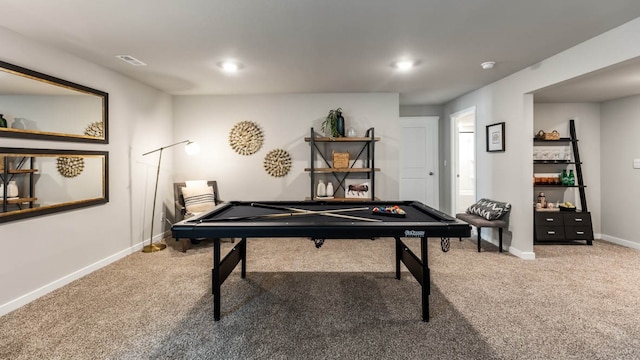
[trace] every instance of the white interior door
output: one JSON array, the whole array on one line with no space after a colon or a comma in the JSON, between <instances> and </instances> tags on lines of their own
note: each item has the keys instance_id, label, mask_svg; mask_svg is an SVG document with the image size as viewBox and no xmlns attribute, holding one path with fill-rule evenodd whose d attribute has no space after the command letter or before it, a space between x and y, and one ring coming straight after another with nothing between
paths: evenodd
<instances>
[{"instance_id":1,"label":"white interior door","mask_svg":"<svg viewBox=\"0 0 640 360\"><path fill-rule=\"evenodd\" d=\"M453 177L455 184L452 195L452 214L464 212L472 204L476 201L476 164L475 141L476 137L475 124L475 107L473 107L451 115L452 131L452 155L452 165Z\"/></svg>"},{"instance_id":2,"label":"white interior door","mask_svg":"<svg viewBox=\"0 0 640 360\"><path fill-rule=\"evenodd\" d=\"M438 116L429 116L427 117L400 117L401 126L400 153L400 200L417 200L437 209L439 205L438 147Z\"/></svg>"}]
</instances>

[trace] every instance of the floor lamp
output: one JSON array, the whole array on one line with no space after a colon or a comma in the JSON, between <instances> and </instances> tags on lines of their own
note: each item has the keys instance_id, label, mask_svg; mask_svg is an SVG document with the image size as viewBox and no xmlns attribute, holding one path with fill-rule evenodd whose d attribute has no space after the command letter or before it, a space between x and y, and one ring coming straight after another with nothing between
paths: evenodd
<instances>
[{"instance_id":1,"label":"floor lamp","mask_svg":"<svg viewBox=\"0 0 640 360\"><path fill-rule=\"evenodd\" d=\"M159 178L162 155L163 150L177 145L186 143L185 150L190 156L198 152L197 143L193 142L189 140L185 140L170 145L161 147L143 154L142 157L160 151L158 162L155 186L153 204L152 211L152 215L150 237L150 244L143 246L142 252L148 253L151 252L155 252L163 250L166 248L166 244L153 244L153 228L155 220L155 211L156 207L157 193Z\"/></svg>"}]
</instances>

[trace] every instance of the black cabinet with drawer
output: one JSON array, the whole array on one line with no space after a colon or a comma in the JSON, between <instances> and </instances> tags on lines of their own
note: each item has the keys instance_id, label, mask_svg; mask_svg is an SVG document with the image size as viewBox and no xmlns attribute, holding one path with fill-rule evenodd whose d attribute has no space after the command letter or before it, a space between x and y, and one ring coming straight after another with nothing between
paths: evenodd
<instances>
[{"instance_id":1,"label":"black cabinet with drawer","mask_svg":"<svg viewBox=\"0 0 640 360\"><path fill-rule=\"evenodd\" d=\"M534 174L534 188L544 187L548 189L561 189L562 191L570 189L578 189L581 211L551 211L559 209L534 208L534 242L538 244L548 243L569 244L578 241L586 241L586 245L591 245L594 238L591 215L588 211L585 187L582 171L582 164L579 153L575 124L574 120L569 120L569 127L570 137L551 140L546 139L534 138L534 146L541 145L554 145L571 144L573 160L569 159L565 156L562 160L538 159L534 157L534 167L552 167L557 172L559 166L564 169L572 166L575 170L575 183L570 185L543 183L538 183Z\"/></svg>"},{"instance_id":2,"label":"black cabinet with drawer","mask_svg":"<svg viewBox=\"0 0 640 360\"><path fill-rule=\"evenodd\" d=\"M534 234L536 242L562 242L582 240L586 241L588 245L592 245L593 235L590 212L535 212L534 219Z\"/></svg>"}]
</instances>

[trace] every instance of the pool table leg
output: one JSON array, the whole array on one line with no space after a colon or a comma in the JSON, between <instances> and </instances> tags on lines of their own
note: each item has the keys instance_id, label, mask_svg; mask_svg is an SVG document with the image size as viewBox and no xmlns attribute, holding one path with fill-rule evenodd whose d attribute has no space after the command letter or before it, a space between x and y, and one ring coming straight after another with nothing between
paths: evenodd
<instances>
[{"instance_id":1,"label":"pool table leg","mask_svg":"<svg viewBox=\"0 0 640 360\"><path fill-rule=\"evenodd\" d=\"M428 265L428 254L427 237L422 237L420 245L421 249L421 258L419 258L401 241L399 237L396 237L396 279L401 279L400 262L404 263L407 268L421 286L422 308L422 321L429 322L429 306L430 284L430 271Z\"/></svg>"},{"instance_id":2,"label":"pool table leg","mask_svg":"<svg viewBox=\"0 0 640 360\"><path fill-rule=\"evenodd\" d=\"M430 271L428 267L428 250L427 237L421 237L421 253L422 273L422 277L423 281L421 285L422 297L422 315L423 321L428 322L429 320L429 306L430 284Z\"/></svg>"},{"instance_id":3,"label":"pool table leg","mask_svg":"<svg viewBox=\"0 0 640 360\"><path fill-rule=\"evenodd\" d=\"M396 247L395 245L396 251L396 260L395 264L396 268L396 279L401 279L401 270L402 250L403 252L402 245L403 245L400 239L401 238L396 237L395 239Z\"/></svg>"},{"instance_id":4,"label":"pool table leg","mask_svg":"<svg viewBox=\"0 0 640 360\"><path fill-rule=\"evenodd\" d=\"M221 280L220 259L221 255L220 244L220 238L214 238L213 241L214 248L213 257L212 282L212 291L214 299L214 320L216 321L220 320L221 306Z\"/></svg>"},{"instance_id":5,"label":"pool table leg","mask_svg":"<svg viewBox=\"0 0 640 360\"><path fill-rule=\"evenodd\" d=\"M246 237L243 237L240 244L240 250L239 248L242 263L241 266L241 278L246 278Z\"/></svg>"}]
</instances>

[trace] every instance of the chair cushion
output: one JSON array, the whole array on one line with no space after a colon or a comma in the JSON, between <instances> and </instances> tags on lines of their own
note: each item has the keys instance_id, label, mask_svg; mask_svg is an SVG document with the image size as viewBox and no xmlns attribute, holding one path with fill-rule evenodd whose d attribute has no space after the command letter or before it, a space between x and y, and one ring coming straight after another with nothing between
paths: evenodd
<instances>
[{"instance_id":1,"label":"chair cushion","mask_svg":"<svg viewBox=\"0 0 640 360\"><path fill-rule=\"evenodd\" d=\"M488 220L483 217L477 215L464 213L458 213L455 217L477 227L505 228L507 224L505 220Z\"/></svg>"},{"instance_id":2,"label":"chair cushion","mask_svg":"<svg viewBox=\"0 0 640 360\"><path fill-rule=\"evenodd\" d=\"M187 212L193 214L202 212L207 211L211 209L216 205L214 200L213 187L209 186L187 186L182 188L182 192L184 199L185 204L185 208Z\"/></svg>"},{"instance_id":3,"label":"chair cushion","mask_svg":"<svg viewBox=\"0 0 640 360\"><path fill-rule=\"evenodd\" d=\"M466 213L480 216L488 220L494 220L498 219L504 215L509 211L511 206L509 203L501 202L483 198L476 203L470 206L466 211Z\"/></svg>"}]
</instances>

